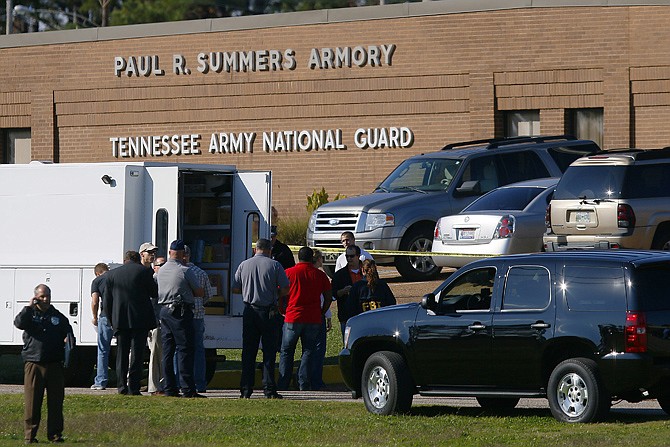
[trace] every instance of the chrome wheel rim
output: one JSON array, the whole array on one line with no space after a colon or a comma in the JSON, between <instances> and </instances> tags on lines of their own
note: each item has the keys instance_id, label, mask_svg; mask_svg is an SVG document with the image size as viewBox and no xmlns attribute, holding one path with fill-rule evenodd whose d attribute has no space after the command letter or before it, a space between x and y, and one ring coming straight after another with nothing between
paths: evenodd
<instances>
[{"instance_id":1,"label":"chrome wheel rim","mask_svg":"<svg viewBox=\"0 0 670 447\"><path fill-rule=\"evenodd\" d=\"M557 391L557 397L558 403L563 413L570 417L580 417L586 410L589 403L588 387L582 377L575 373L569 373L564 376L558 384Z\"/></svg>"},{"instance_id":2,"label":"chrome wheel rim","mask_svg":"<svg viewBox=\"0 0 670 447\"><path fill-rule=\"evenodd\" d=\"M379 366L376 366L370 371L367 382L367 391L370 402L374 407L380 409L386 406L390 396L389 378L385 369Z\"/></svg>"},{"instance_id":3,"label":"chrome wheel rim","mask_svg":"<svg viewBox=\"0 0 670 447\"><path fill-rule=\"evenodd\" d=\"M430 256L410 256L409 259L410 263L415 270L422 273L426 273L435 268L435 264ZM409 248L409 251L416 252L430 252L432 249L432 240L425 238L416 239Z\"/></svg>"}]
</instances>

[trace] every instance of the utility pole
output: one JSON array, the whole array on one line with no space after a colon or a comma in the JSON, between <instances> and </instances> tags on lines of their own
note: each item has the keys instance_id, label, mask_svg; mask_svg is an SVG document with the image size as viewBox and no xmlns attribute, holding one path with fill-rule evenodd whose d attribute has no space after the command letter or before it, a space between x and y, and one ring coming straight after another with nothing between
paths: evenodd
<instances>
[{"instance_id":1,"label":"utility pole","mask_svg":"<svg viewBox=\"0 0 670 447\"><path fill-rule=\"evenodd\" d=\"M12 33L13 29L13 1L11 0L6 0L6 34L8 35Z\"/></svg>"}]
</instances>

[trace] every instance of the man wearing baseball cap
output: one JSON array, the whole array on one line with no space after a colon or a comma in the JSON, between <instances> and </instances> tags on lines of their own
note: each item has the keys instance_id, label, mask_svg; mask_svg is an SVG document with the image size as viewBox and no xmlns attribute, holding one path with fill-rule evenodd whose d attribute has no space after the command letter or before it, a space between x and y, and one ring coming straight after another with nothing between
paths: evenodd
<instances>
[{"instance_id":1,"label":"man wearing baseball cap","mask_svg":"<svg viewBox=\"0 0 670 447\"><path fill-rule=\"evenodd\" d=\"M157 323L157 327L149 331L148 340L148 345L150 350L149 369L149 374L147 390L151 395L159 395L163 394L163 376L161 364L162 360L161 335L159 321L159 314L160 306L157 305L157 300L152 297L152 302ZM157 251L157 247L149 241L141 244L138 251L141 257L141 264L153 270L153 264L155 261Z\"/></svg>"},{"instance_id":2,"label":"man wearing baseball cap","mask_svg":"<svg viewBox=\"0 0 670 447\"><path fill-rule=\"evenodd\" d=\"M150 242L146 242L140 245L139 251L141 258L141 264L147 267L152 268L152 263L154 262L157 251L157 247Z\"/></svg>"}]
</instances>

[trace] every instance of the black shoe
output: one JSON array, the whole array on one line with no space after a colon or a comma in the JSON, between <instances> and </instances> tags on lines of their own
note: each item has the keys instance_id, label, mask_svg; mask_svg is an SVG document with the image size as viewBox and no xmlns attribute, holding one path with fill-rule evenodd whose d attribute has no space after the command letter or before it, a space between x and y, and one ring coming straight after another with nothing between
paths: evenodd
<instances>
[{"instance_id":1,"label":"black shoe","mask_svg":"<svg viewBox=\"0 0 670 447\"><path fill-rule=\"evenodd\" d=\"M57 435L50 438L49 441L53 443L63 443L65 442L63 437L61 436L63 435Z\"/></svg>"},{"instance_id":2,"label":"black shoe","mask_svg":"<svg viewBox=\"0 0 670 447\"><path fill-rule=\"evenodd\" d=\"M250 399L251 397L251 393L241 393L240 395L240 399Z\"/></svg>"},{"instance_id":3,"label":"black shoe","mask_svg":"<svg viewBox=\"0 0 670 447\"><path fill-rule=\"evenodd\" d=\"M206 398L206 396L200 394L196 392L197 393L185 394L182 396L185 398Z\"/></svg>"},{"instance_id":4,"label":"black shoe","mask_svg":"<svg viewBox=\"0 0 670 447\"><path fill-rule=\"evenodd\" d=\"M275 392L265 394L266 398L271 399L283 399L283 396L275 391Z\"/></svg>"}]
</instances>

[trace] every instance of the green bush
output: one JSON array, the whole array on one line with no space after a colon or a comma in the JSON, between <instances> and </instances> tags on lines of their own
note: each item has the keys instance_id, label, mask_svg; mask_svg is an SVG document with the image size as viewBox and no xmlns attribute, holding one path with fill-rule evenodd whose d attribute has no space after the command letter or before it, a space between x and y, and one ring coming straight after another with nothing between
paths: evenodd
<instances>
[{"instance_id":1,"label":"green bush","mask_svg":"<svg viewBox=\"0 0 670 447\"><path fill-rule=\"evenodd\" d=\"M329 195L326 191L324 187L320 191L314 190L311 196L307 196L307 203L306 208L310 215L320 206L329 202ZM338 193L333 200L334 201L347 197Z\"/></svg>"},{"instance_id":2,"label":"green bush","mask_svg":"<svg viewBox=\"0 0 670 447\"><path fill-rule=\"evenodd\" d=\"M293 245L302 246L306 245L306 235L309 216L304 216L302 217L283 217L280 221L278 227L278 239L288 245Z\"/></svg>"}]
</instances>

